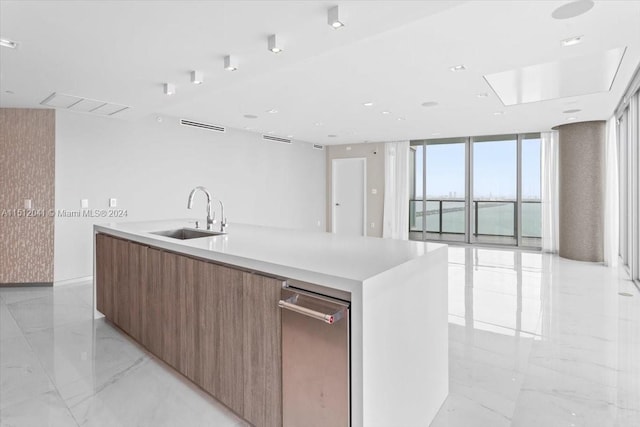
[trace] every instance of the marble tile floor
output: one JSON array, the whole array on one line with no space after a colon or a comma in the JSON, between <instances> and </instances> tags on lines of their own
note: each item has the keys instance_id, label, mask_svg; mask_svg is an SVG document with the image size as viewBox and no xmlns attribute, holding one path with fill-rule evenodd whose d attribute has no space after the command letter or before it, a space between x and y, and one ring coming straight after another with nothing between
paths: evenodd
<instances>
[{"instance_id":1,"label":"marble tile floor","mask_svg":"<svg viewBox=\"0 0 640 427\"><path fill-rule=\"evenodd\" d=\"M640 294L622 270L572 261L533 252L465 247L449 247L449 322L450 394L431 427L565 426L640 427ZM0 288L0 427L81 426L245 426L242 420L145 351L104 319L92 320L92 285L88 284L50 288Z\"/></svg>"}]
</instances>

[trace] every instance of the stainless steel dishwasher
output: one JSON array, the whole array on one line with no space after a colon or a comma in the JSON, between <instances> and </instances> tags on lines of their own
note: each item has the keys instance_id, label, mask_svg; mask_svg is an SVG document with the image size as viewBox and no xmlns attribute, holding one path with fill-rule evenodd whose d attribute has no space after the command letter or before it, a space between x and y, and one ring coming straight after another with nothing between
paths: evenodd
<instances>
[{"instance_id":1,"label":"stainless steel dishwasher","mask_svg":"<svg viewBox=\"0 0 640 427\"><path fill-rule=\"evenodd\" d=\"M350 349L349 302L339 300L291 287L284 287L279 305L282 310L282 347L283 427L350 427Z\"/></svg>"}]
</instances>

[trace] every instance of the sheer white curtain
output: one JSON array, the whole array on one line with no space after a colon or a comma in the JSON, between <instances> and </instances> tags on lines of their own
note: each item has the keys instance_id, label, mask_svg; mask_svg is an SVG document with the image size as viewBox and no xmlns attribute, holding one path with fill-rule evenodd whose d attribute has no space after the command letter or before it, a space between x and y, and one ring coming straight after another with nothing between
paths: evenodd
<instances>
[{"instance_id":1,"label":"sheer white curtain","mask_svg":"<svg viewBox=\"0 0 640 427\"><path fill-rule=\"evenodd\" d=\"M617 135L617 126L615 117L611 117L606 123L605 148L605 175L604 228L604 260L605 264L611 267L617 267L618 263L619 245L619 202L618 181L619 177L618 172Z\"/></svg>"},{"instance_id":2,"label":"sheer white curtain","mask_svg":"<svg viewBox=\"0 0 640 427\"><path fill-rule=\"evenodd\" d=\"M541 175L542 181L542 251L547 252L554 253L558 251L559 241L559 197L558 158L559 154L558 135L557 131L550 132L542 132L541 137L542 155Z\"/></svg>"},{"instance_id":3,"label":"sheer white curtain","mask_svg":"<svg viewBox=\"0 0 640 427\"><path fill-rule=\"evenodd\" d=\"M385 143L384 148L385 177L384 200L383 227L383 237L390 238L408 240L409 214L409 151L410 145L408 141Z\"/></svg>"}]
</instances>

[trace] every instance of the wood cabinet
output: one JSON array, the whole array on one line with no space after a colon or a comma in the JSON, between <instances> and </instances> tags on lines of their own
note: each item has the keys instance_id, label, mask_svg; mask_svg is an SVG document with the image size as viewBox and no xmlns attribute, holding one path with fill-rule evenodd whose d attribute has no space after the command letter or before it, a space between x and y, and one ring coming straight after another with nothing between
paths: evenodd
<instances>
[{"instance_id":1,"label":"wood cabinet","mask_svg":"<svg viewBox=\"0 0 640 427\"><path fill-rule=\"evenodd\" d=\"M162 356L163 341L162 324L162 251L150 247L147 251L147 277L141 290L140 306L142 321L142 344L151 352L160 357Z\"/></svg>"},{"instance_id":2,"label":"wood cabinet","mask_svg":"<svg viewBox=\"0 0 640 427\"><path fill-rule=\"evenodd\" d=\"M277 427L282 425L281 356L281 328L278 302L283 282L277 279L143 245L102 234L96 234L96 282L97 308L110 320L154 354L255 426L260 427Z\"/></svg>"},{"instance_id":3,"label":"wood cabinet","mask_svg":"<svg viewBox=\"0 0 640 427\"><path fill-rule=\"evenodd\" d=\"M178 298L176 302L178 306L178 313L177 318L179 334L178 338L179 356L177 370L194 382L198 377L200 362L200 348L199 317L200 307L204 305L201 301L200 288L204 281L202 275L204 263L184 256L179 256L178 262L176 283L178 290Z\"/></svg>"},{"instance_id":4,"label":"wood cabinet","mask_svg":"<svg viewBox=\"0 0 640 427\"><path fill-rule=\"evenodd\" d=\"M244 418L256 426L282 426L282 397L281 380L282 376L281 333L281 326L280 310L277 304L279 299L283 281L260 275L245 273L243 277L243 301L245 309L243 311L243 332L244 402Z\"/></svg>"},{"instance_id":5,"label":"wood cabinet","mask_svg":"<svg viewBox=\"0 0 640 427\"><path fill-rule=\"evenodd\" d=\"M199 315L200 361L201 374L199 380L203 388L237 413L243 414L244 403L243 388L243 331L242 316L243 312L242 289L242 280L243 272L223 266L208 263L204 263L202 270L203 279L201 283Z\"/></svg>"},{"instance_id":6,"label":"wood cabinet","mask_svg":"<svg viewBox=\"0 0 640 427\"><path fill-rule=\"evenodd\" d=\"M96 293L97 309L135 339L140 340L142 335L142 309L141 300L147 273L146 269L147 247L99 234L96 237L96 255L97 263L96 267L97 283Z\"/></svg>"},{"instance_id":7,"label":"wood cabinet","mask_svg":"<svg viewBox=\"0 0 640 427\"><path fill-rule=\"evenodd\" d=\"M116 281L116 274L113 256L114 250L114 246L117 240L101 234L97 234L96 237L95 251L96 249L96 304L97 310L104 314L108 319L113 319L114 315L113 311L114 307L113 294Z\"/></svg>"}]
</instances>

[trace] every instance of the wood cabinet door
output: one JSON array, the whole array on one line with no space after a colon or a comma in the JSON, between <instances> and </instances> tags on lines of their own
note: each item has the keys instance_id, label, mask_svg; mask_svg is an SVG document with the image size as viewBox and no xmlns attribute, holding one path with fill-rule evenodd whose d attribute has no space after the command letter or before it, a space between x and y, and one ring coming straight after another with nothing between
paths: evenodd
<instances>
[{"instance_id":1,"label":"wood cabinet door","mask_svg":"<svg viewBox=\"0 0 640 427\"><path fill-rule=\"evenodd\" d=\"M103 234L96 234L96 291L96 306L98 311L105 315L108 319L113 320L114 300L114 289L116 285L116 274L114 262L114 247L115 239Z\"/></svg>"},{"instance_id":2,"label":"wood cabinet door","mask_svg":"<svg viewBox=\"0 0 640 427\"><path fill-rule=\"evenodd\" d=\"M178 263L181 256L168 252L162 252L161 258L162 262L161 271L161 299L162 303L161 312L161 318L158 324L162 332L162 348L160 356L163 360L174 368L178 369L179 349L179 338L180 334L178 329L179 303L178 272Z\"/></svg>"},{"instance_id":3,"label":"wood cabinet door","mask_svg":"<svg viewBox=\"0 0 640 427\"><path fill-rule=\"evenodd\" d=\"M163 342L162 325L162 251L152 248L147 248L147 279L143 283L140 294L142 313L141 312L142 326L142 344L150 351L158 357L162 357Z\"/></svg>"},{"instance_id":4,"label":"wood cabinet door","mask_svg":"<svg viewBox=\"0 0 640 427\"><path fill-rule=\"evenodd\" d=\"M124 240L118 239L113 239L114 254L113 263L115 271L115 282L113 298L114 303L113 316L111 320L123 330L128 333L130 332L130 300L129 296L130 292L129 261L129 249L130 243Z\"/></svg>"},{"instance_id":5,"label":"wood cabinet door","mask_svg":"<svg viewBox=\"0 0 640 427\"><path fill-rule=\"evenodd\" d=\"M283 284L282 280L249 273L243 273L243 355L244 377L244 418L255 426L268 427L278 427L282 425L282 390L281 317L278 305Z\"/></svg>"},{"instance_id":6,"label":"wood cabinet door","mask_svg":"<svg viewBox=\"0 0 640 427\"><path fill-rule=\"evenodd\" d=\"M136 340L142 341L142 320L143 306L145 302L141 298L142 290L144 289L147 273L147 246L134 243L129 243L128 252L129 277L128 280L128 299L127 304L129 308L129 330L126 331Z\"/></svg>"},{"instance_id":7,"label":"wood cabinet door","mask_svg":"<svg viewBox=\"0 0 640 427\"><path fill-rule=\"evenodd\" d=\"M188 378L195 382L197 375L197 368L200 364L199 360L200 356L199 351L199 335L198 330L199 320L198 316L200 304L200 297L199 292L200 288L199 279L201 276L202 262L181 255L178 259L177 276L176 280L178 294L177 298L178 314L177 318L179 335L178 338L178 365L177 369Z\"/></svg>"},{"instance_id":8,"label":"wood cabinet door","mask_svg":"<svg viewBox=\"0 0 640 427\"><path fill-rule=\"evenodd\" d=\"M244 399L243 390L243 338L242 271L201 261L199 284L199 341L200 371L197 382L203 388L223 403L239 414L243 414Z\"/></svg>"}]
</instances>

